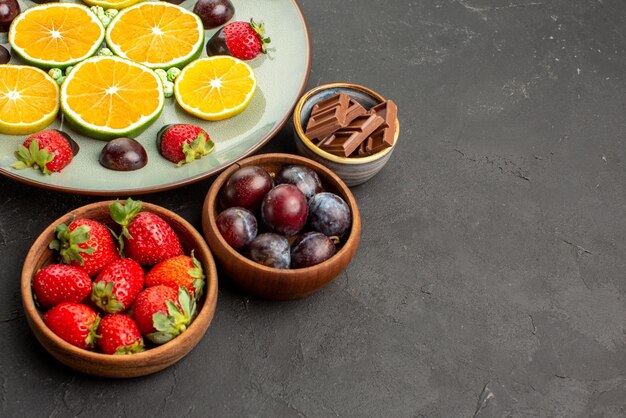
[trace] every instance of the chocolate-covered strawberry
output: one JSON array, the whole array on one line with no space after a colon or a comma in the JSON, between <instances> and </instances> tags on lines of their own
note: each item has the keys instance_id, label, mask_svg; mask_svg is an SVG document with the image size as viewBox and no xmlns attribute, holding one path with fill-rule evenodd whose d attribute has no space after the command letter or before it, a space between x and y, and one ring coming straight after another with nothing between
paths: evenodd
<instances>
[{"instance_id":1,"label":"chocolate-covered strawberry","mask_svg":"<svg viewBox=\"0 0 626 418\"><path fill-rule=\"evenodd\" d=\"M72 139L66 134L61 131L49 129L34 134L28 137L23 144L18 145L18 149L15 154L17 161L10 166L16 169L22 169L30 167L40 170L44 174L49 174L62 171L66 166L70 164L74 156L78 151L78 147Z\"/></svg>"},{"instance_id":2,"label":"chocolate-covered strawberry","mask_svg":"<svg viewBox=\"0 0 626 418\"><path fill-rule=\"evenodd\" d=\"M98 331L99 336L98 345L103 353L121 355L132 354L144 351L143 339L136 323L133 319L125 315L119 314L110 314L101 319Z\"/></svg>"},{"instance_id":3,"label":"chocolate-covered strawberry","mask_svg":"<svg viewBox=\"0 0 626 418\"><path fill-rule=\"evenodd\" d=\"M158 285L144 289L137 297L134 306L133 315L141 333L153 342L159 344L167 342L186 330L196 313L196 302L189 294L185 288L181 286L178 291L164 285Z\"/></svg>"},{"instance_id":4,"label":"chocolate-covered strawberry","mask_svg":"<svg viewBox=\"0 0 626 418\"><path fill-rule=\"evenodd\" d=\"M216 32L207 42L206 49L208 56L223 55L229 55L242 60L249 60L253 59L262 53L266 54L266 44L270 43L270 38L264 36L264 23L256 24L251 18L250 22L237 21L228 24Z\"/></svg>"},{"instance_id":5,"label":"chocolate-covered strawberry","mask_svg":"<svg viewBox=\"0 0 626 418\"><path fill-rule=\"evenodd\" d=\"M164 126L159 132L157 136L158 147L162 156L172 162L180 166L186 163L190 163L210 153L214 148L214 144L207 133L201 128L197 126L189 124L174 124Z\"/></svg>"},{"instance_id":6,"label":"chocolate-covered strawberry","mask_svg":"<svg viewBox=\"0 0 626 418\"><path fill-rule=\"evenodd\" d=\"M156 214L141 211L142 203L129 198L124 203L114 202L109 206L112 219L122 227L122 231L118 238L121 249L127 257L131 258L143 265L153 265L169 258L183 254L183 249L179 239L175 232L167 222Z\"/></svg>"},{"instance_id":7,"label":"chocolate-covered strawberry","mask_svg":"<svg viewBox=\"0 0 626 418\"><path fill-rule=\"evenodd\" d=\"M85 349L93 348L98 335L97 330L100 318L92 309L85 305L79 303L69 302L65 302L55 306L46 312L43 316L44 323L59 337L69 343L77 347Z\"/></svg>"},{"instance_id":8,"label":"chocolate-covered strawberry","mask_svg":"<svg viewBox=\"0 0 626 418\"><path fill-rule=\"evenodd\" d=\"M77 219L68 226L63 224L56 227L56 239L49 244L49 248L54 249L59 251L61 262L65 264L69 264L84 269L87 274L92 277L96 276L104 267L113 261L119 259L120 256L114 242L113 237L107 227L97 221L89 219Z\"/></svg>"},{"instance_id":9,"label":"chocolate-covered strawberry","mask_svg":"<svg viewBox=\"0 0 626 418\"><path fill-rule=\"evenodd\" d=\"M112 313L119 313L128 309L144 286L144 272L141 266L135 261L128 258L113 261L102 270L94 281L91 293L91 299L98 307L107 312Z\"/></svg>"},{"instance_id":10,"label":"chocolate-covered strawberry","mask_svg":"<svg viewBox=\"0 0 626 418\"><path fill-rule=\"evenodd\" d=\"M92 285L91 279L87 273L82 269L73 266L62 264L53 264L45 267L38 271L33 278L32 285L35 296L39 305L46 308L65 302L81 302L90 294Z\"/></svg>"}]
</instances>

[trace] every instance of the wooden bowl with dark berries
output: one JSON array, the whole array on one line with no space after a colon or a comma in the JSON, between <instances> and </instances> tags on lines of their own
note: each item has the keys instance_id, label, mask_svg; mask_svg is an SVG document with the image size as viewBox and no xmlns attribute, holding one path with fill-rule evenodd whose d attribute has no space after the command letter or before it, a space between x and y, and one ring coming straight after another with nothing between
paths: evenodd
<instances>
[{"instance_id":1,"label":"wooden bowl with dark berries","mask_svg":"<svg viewBox=\"0 0 626 418\"><path fill-rule=\"evenodd\" d=\"M216 267L211 253L204 239L187 221L167 209L151 204L128 199L124 201L108 201L91 204L71 211L49 225L35 241L25 259L21 279L22 301L28 323L37 339L52 356L69 367L87 374L112 378L130 378L155 373L177 362L194 348L206 333L215 312L218 288Z\"/></svg>"},{"instance_id":2,"label":"wooden bowl with dark berries","mask_svg":"<svg viewBox=\"0 0 626 418\"><path fill-rule=\"evenodd\" d=\"M202 212L202 221L204 236L224 271L239 287L252 294L266 299L283 300L303 298L315 292L338 276L348 266L359 245L361 230L361 218L355 199L345 183L334 173L322 165L304 157L286 154L264 154L243 159L222 172L213 183L205 199Z\"/></svg>"}]
</instances>

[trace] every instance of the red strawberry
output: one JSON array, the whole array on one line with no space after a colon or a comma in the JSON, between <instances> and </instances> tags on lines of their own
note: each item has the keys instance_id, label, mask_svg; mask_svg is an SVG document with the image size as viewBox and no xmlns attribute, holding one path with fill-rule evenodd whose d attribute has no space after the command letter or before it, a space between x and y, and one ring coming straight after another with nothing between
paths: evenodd
<instances>
[{"instance_id":1,"label":"red strawberry","mask_svg":"<svg viewBox=\"0 0 626 418\"><path fill-rule=\"evenodd\" d=\"M209 136L203 129L197 126L188 124L175 124L164 126L159 132L157 137L159 150L163 157L180 166L186 163L190 163L213 151L214 145Z\"/></svg>"},{"instance_id":2,"label":"red strawberry","mask_svg":"<svg viewBox=\"0 0 626 418\"><path fill-rule=\"evenodd\" d=\"M52 172L59 172L69 164L73 158L73 151L68 139L58 130L49 129L33 134L24 141L23 145L19 145L16 154L18 161L11 165L13 168L22 169L29 167L39 169L45 174L52 174Z\"/></svg>"},{"instance_id":3,"label":"red strawberry","mask_svg":"<svg viewBox=\"0 0 626 418\"><path fill-rule=\"evenodd\" d=\"M100 318L92 309L85 305L79 303L69 302L65 302L53 307L43 315L43 321L54 333L67 342L80 348L87 349L93 348L97 336L96 332Z\"/></svg>"},{"instance_id":4,"label":"red strawberry","mask_svg":"<svg viewBox=\"0 0 626 418\"><path fill-rule=\"evenodd\" d=\"M100 322L98 330L100 337L98 340L98 344L101 350L106 354L116 354L120 355L133 354L144 351L143 339L134 320L126 315L116 314L111 314L104 317Z\"/></svg>"},{"instance_id":5,"label":"red strawberry","mask_svg":"<svg viewBox=\"0 0 626 418\"><path fill-rule=\"evenodd\" d=\"M91 291L92 282L88 274L82 269L72 266L61 264L54 264L45 267L37 272L34 277L32 283L33 288L38 304L43 307L51 307L63 302L80 302L86 298Z\"/></svg>"},{"instance_id":6,"label":"red strawberry","mask_svg":"<svg viewBox=\"0 0 626 418\"><path fill-rule=\"evenodd\" d=\"M172 339L187 329L196 312L196 302L189 294L185 288L181 286L178 291L163 285L158 285L144 290L137 296L134 307L133 315L142 334L156 344L162 344Z\"/></svg>"},{"instance_id":7,"label":"red strawberry","mask_svg":"<svg viewBox=\"0 0 626 418\"><path fill-rule=\"evenodd\" d=\"M178 290L180 286L185 287L189 293L197 299L201 296L205 277L201 264L194 256L192 251L191 257L184 255L171 258L163 261L154 266L146 275L146 287L150 287L158 285L164 285L172 288Z\"/></svg>"},{"instance_id":8,"label":"red strawberry","mask_svg":"<svg viewBox=\"0 0 626 418\"><path fill-rule=\"evenodd\" d=\"M122 232L119 237L121 247L129 258L133 259L143 265L154 265L166 259L183 254L183 250L179 238L167 222L157 215L149 212L141 212L141 202L133 200L129 198L125 203L115 202L109 206L112 219L122 226Z\"/></svg>"},{"instance_id":9,"label":"red strawberry","mask_svg":"<svg viewBox=\"0 0 626 418\"><path fill-rule=\"evenodd\" d=\"M225 26L216 32L206 45L207 55L211 56L216 55L229 55L244 60L250 60L256 57L261 53L266 53L266 44L271 42L270 37L264 37L264 23L256 24L251 18L250 22L239 21L230 23Z\"/></svg>"},{"instance_id":10,"label":"red strawberry","mask_svg":"<svg viewBox=\"0 0 626 418\"><path fill-rule=\"evenodd\" d=\"M111 313L115 313L122 312L129 308L144 285L144 272L141 266L135 261L128 258L116 260L109 264L102 270L94 281L90 299L99 307L105 311Z\"/></svg>"},{"instance_id":11,"label":"red strawberry","mask_svg":"<svg viewBox=\"0 0 626 418\"><path fill-rule=\"evenodd\" d=\"M120 257L114 242L113 237L107 228L102 224L96 221L88 219L78 219L71 223L69 227L64 224L57 226L56 231L57 238L50 243L49 248L59 250L62 263L71 265L83 268L89 276L93 277L97 275L104 267Z\"/></svg>"}]
</instances>

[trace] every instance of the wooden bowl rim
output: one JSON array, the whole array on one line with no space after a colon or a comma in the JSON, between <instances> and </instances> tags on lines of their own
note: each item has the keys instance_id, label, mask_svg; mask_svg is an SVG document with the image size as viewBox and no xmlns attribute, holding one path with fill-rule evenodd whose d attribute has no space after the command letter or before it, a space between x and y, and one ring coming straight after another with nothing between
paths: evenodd
<instances>
[{"instance_id":1,"label":"wooden bowl rim","mask_svg":"<svg viewBox=\"0 0 626 418\"><path fill-rule=\"evenodd\" d=\"M183 218L171 211L160 206L142 201L142 210L166 216L166 221L170 218L184 226L188 231L206 256L205 273L206 277L205 298L201 310L186 331L167 343L133 355L117 356L81 349L70 344L51 331L43 321L39 311L35 305L32 292L31 282L35 272L35 267L24 264L21 276L21 294L25 313L35 327L42 331L46 339L50 340L60 348L69 354L100 364L108 364L112 366L123 366L130 367L139 362L144 363L151 360L156 360L164 353L173 350L178 346L191 341L195 338L201 339L204 334L198 337L196 329L198 329L204 321L210 323L216 307L218 286L216 266L211 252L205 240L193 226ZM44 242L59 224L69 222L82 212L108 205L119 200L110 200L92 203L75 209L58 218L42 231L31 247L27 255L26 260L41 246L47 247L50 242Z\"/></svg>"},{"instance_id":2,"label":"wooden bowl rim","mask_svg":"<svg viewBox=\"0 0 626 418\"><path fill-rule=\"evenodd\" d=\"M306 147L319 156L327 160L337 163L347 165L357 165L370 163L378 160L390 153L396 146L399 138L400 128L399 118L396 118L396 129L394 133L394 142L392 146L372 155L364 157L342 157L326 152L314 144L306 135L303 129L300 115L302 108L311 96L321 91L333 88L345 88L364 92L382 102L386 100L384 96L364 86L358 84L341 82L327 84L321 85L310 90L301 97L294 108L293 117L293 126L298 138Z\"/></svg>"},{"instance_id":3,"label":"wooden bowl rim","mask_svg":"<svg viewBox=\"0 0 626 418\"><path fill-rule=\"evenodd\" d=\"M222 172L212 184L206 196L203 206L203 214L202 221L204 229L210 231L226 251L238 261L252 268L276 275L278 279L286 279L296 275L301 275L305 278L307 273L314 272L324 266L339 260L342 254L349 251L350 247L358 244L361 227L361 216L355 198L346 184L331 170L316 161L297 155L281 153L269 153L256 155L239 161ZM245 257L230 246L222 236L217 227L215 214L211 206L215 207L218 195L222 187L232 173L242 167L253 165L257 160L270 158L285 165L297 162L305 163L314 167L316 171L321 171L328 175L333 181L335 186L347 197L346 202L351 210L352 218L352 224L348 238L340 250L327 260L319 264L300 269L279 269L262 265ZM283 159L289 159L288 163ZM208 226L206 223L208 217Z\"/></svg>"}]
</instances>

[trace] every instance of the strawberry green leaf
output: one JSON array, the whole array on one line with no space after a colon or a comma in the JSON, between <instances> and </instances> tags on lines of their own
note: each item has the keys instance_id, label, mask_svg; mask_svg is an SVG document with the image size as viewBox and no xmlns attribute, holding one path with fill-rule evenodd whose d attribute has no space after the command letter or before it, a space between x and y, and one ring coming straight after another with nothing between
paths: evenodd
<instances>
[{"instance_id":1,"label":"strawberry green leaf","mask_svg":"<svg viewBox=\"0 0 626 418\"><path fill-rule=\"evenodd\" d=\"M55 158L55 152L49 152L47 148L39 149L39 142L35 139L30 142L29 148L27 148L22 145L18 145L18 150L14 153L18 161L12 164L12 167L18 169L23 169L29 167L39 168L44 174L52 174L52 172L45 166Z\"/></svg>"},{"instance_id":2,"label":"strawberry green leaf","mask_svg":"<svg viewBox=\"0 0 626 418\"><path fill-rule=\"evenodd\" d=\"M188 274L195 279L193 283L194 291L194 296L196 300L200 298L203 292L204 283L206 278L204 274L202 266L199 260L195 258L193 249L191 255L192 262L194 267L188 270Z\"/></svg>"},{"instance_id":3,"label":"strawberry green leaf","mask_svg":"<svg viewBox=\"0 0 626 418\"><path fill-rule=\"evenodd\" d=\"M110 313L117 313L125 309L124 304L118 300L114 292L114 282L109 282L102 281L98 282L95 282L92 287L91 300L99 307L103 310Z\"/></svg>"},{"instance_id":4,"label":"strawberry green leaf","mask_svg":"<svg viewBox=\"0 0 626 418\"><path fill-rule=\"evenodd\" d=\"M132 239L132 237L128 230L128 226L134 218L142 210L142 203L139 201L135 201L129 198L122 204L118 200L109 205L110 216L114 221L122 227L122 232L118 235L114 234L115 238L118 240L120 251L123 254L124 243L123 238Z\"/></svg>"},{"instance_id":5,"label":"strawberry green leaf","mask_svg":"<svg viewBox=\"0 0 626 418\"><path fill-rule=\"evenodd\" d=\"M90 227L86 225L82 225L72 231L71 232L66 224L60 224L55 229L57 238L51 242L48 247L54 250L58 250L62 263L69 264L74 260L84 266L84 259L80 253L91 254L96 250L92 247L80 248L79 245L87 242L90 238Z\"/></svg>"},{"instance_id":6,"label":"strawberry green leaf","mask_svg":"<svg viewBox=\"0 0 626 418\"><path fill-rule=\"evenodd\" d=\"M147 336L151 341L158 344L162 344L169 341L180 334L185 331L195 315L196 311L196 303L182 285L179 289L178 301L182 309L180 309L170 299L166 300L167 311L167 315L161 312L157 312L153 314L153 325L157 332L152 333Z\"/></svg>"},{"instance_id":7,"label":"strawberry green leaf","mask_svg":"<svg viewBox=\"0 0 626 418\"><path fill-rule=\"evenodd\" d=\"M213 151L214 147L214 143L210 140L204 132L200 132L197 137L192 141L190 143L184 142L182 146L182 150L186 158L178 163L179 167L180 166L186 163L192 163L195 159L199 159L203 156L208 154Z\"/></svg>"},{"instance_id":8,"label":"strawberry green leaf","mask_svg":"<svg viewBox=\"0 0 626 418\"><path fill-rule=\"evenodd\" d=\"M100 316L98 315L93 323L89 327L89 332L85 340L85 345L90 348L93 348L97 339L102 337L96 333L100 322Z\"/></svg>"},{"instance_id":9,"label":"strawberry green leaf","mask_svg":"<svg viewBox=\"0 0 626 418\"><path fill-rule=\"evenodd\" d=\"M116 352L115 351L114 355L127 355L139 353L145 351L145 348L143 343L141 339L136 339L135 342L129 345L117 347Z\"/></svg>"}]
</instances>

